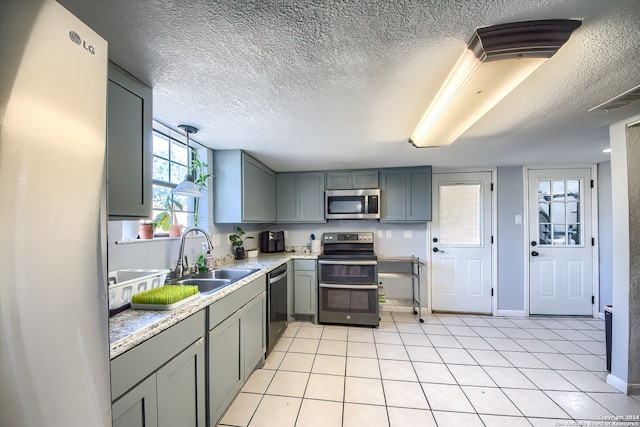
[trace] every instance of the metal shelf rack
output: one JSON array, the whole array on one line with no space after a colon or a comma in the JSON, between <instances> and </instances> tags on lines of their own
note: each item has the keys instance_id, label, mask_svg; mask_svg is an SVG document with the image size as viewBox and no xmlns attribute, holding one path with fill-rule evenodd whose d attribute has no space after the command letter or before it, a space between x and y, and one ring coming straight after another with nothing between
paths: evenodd
<instances>
[{"instance_id":1,"label":"metal shelf rack","mask_svg":"<svg viewBox=\"0 0 640 427\"><path fill-rule=\"evenodd\" d=\"M407 304L402 300L389 304L399 306L408 306L413 308L413 314L417 314L419 319L420 323L425 323L422 317L421 304L421 296L420 273L421 268L424 264L419 258L412 255L411 257L378 257L378 278L410 279L412 286L412 297Z\"/></svg>"}]
</instances>

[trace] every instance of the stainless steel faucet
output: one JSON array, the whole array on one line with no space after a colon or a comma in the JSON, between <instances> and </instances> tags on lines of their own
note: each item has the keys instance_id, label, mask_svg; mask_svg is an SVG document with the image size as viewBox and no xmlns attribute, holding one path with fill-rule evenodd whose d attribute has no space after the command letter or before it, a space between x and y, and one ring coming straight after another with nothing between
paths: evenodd
<instances>
[{"instance_id":1,"label":"stainless steel faucet","mask_svg":"<svg viewBox=\"0 0 640 427\"><path fill-rule=\"evenodd\" d=\"M212 252L214 248L211 238L207 231L199 227L190 227L183 232L181 239L180 247L179 251L179 255L176 267L174 271L174 278L181 278L184 276L184 272L185 266L183 265L184 255L184 248L186 236L193 231L198 231L202 233L205 237L208 247L208 249Z\"/></svg>"}]
</instances>

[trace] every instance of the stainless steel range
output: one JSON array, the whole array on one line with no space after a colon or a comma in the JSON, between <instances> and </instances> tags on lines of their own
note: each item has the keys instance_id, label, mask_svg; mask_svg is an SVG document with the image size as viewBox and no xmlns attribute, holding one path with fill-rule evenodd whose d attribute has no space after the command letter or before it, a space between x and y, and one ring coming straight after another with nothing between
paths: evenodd
<instances>
[{"instance_id":1,"label":"stainless steel range","mask_svg":"<svg viewBox=\"0 0 640 427\"><path fill-rule=\"evenodd\" d=\"M377 256L374 251L374 236L372 232L342 232L340 233L324 233L322 239L324 250L318 259L319 297L319 304L318 322L323 323L332 323L378 327L379 323Z\"/></svg>"}]
</instances>

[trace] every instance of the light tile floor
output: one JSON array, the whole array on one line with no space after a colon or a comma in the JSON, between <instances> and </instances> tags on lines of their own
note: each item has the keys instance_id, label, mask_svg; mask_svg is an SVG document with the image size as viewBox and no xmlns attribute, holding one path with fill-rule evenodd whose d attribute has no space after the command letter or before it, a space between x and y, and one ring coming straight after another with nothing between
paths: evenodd
<instances>
[{"instance_id":1,"label":"light tile floor","mask_svg":"<svg viewBox=\"0 0 640 427\"><path fill-rule=\"evenodd\" d=\"M515 426L603 425L614 416L640 416L640 396L629 397L605 383L606 375L604 321L588 318L539 318L519 319L456 315L431 315L423 317L425 322L420 324L414 315L404 312L383 312L378 329L298 323L290 324L262 369L255 371L221 421L220 426L328 427ZM640 425L640 419L634 421L616 425Z\"/></svg>"}]
</instances>

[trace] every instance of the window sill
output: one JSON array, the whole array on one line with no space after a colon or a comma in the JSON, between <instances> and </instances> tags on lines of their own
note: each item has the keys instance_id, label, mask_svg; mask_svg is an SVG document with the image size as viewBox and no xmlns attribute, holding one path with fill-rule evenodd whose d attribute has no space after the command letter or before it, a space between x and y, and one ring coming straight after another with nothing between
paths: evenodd
<instances>
[{"instance_id":1,"label":"window sill","mask_svg":"<svg viewBox=\"0 0 640 427\"><path fill-rule=\"evenodd\" d=\"M181 237L157 236L152 239L142 239L124 240L120 240L115 242L116 245L124 245L141 243L145 243L163 241L180 241ZM187 236L187 239L197 238L198 237L202 238L203 236L200 234L193 236Z\"/></svg>"}]
</instances>

